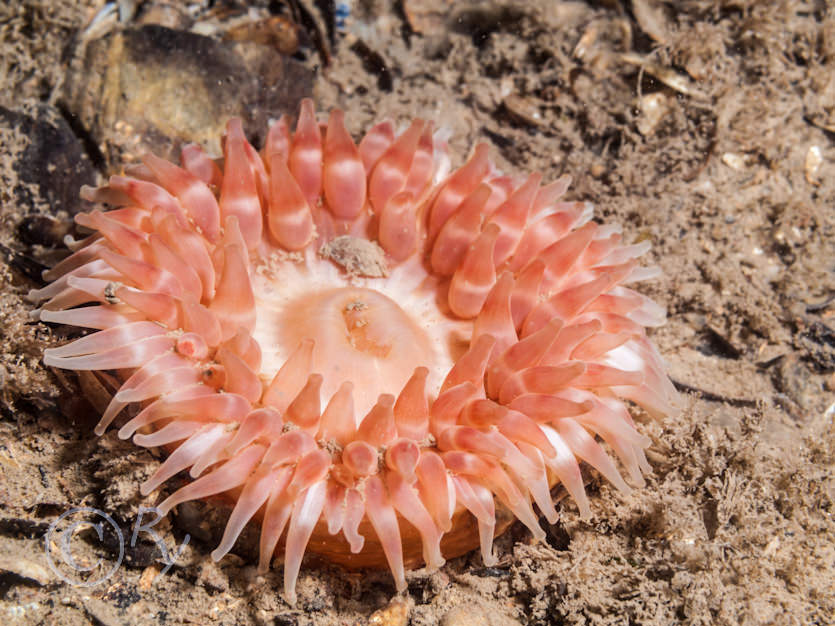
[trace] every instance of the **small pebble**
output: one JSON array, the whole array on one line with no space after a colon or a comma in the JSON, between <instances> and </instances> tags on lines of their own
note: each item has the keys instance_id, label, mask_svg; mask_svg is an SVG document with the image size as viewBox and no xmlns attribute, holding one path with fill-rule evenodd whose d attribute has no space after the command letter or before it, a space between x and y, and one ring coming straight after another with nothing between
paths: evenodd
<instances>
[{"instance_id":1,"label":"small pebble","mask_svg":"<svg viewBox=\"0 0 835 626\"><path fill-rule=\"evenodd\" d=\"M638 104L641 114L636 123L638 131L645 137L654 134L657 128L669 112L669 98L662 91L642 96Z\"/></svg>"},{"instance_id":2,"label":"small pebble","mask_svg":"<svg viewBox=\"0 0 835 626\"><path fill-rule=\"evenodd\" d=\"M805 177L808 183L814 185L818 185L821 183L818 179L818 171L823 161L822 153L820 147L816 145L812 145L808 149L805 160Z\"/></svg>"},{"instance_id":3,"label":"small pebble","mask_svg":"<svg viewBox=\"0 0 835 626\"><path fill-rule=\"evenodd\" d=\"M374 612L370 617L368 622L369 626L405 626L408 624L410 609L409 604L402 598L396 597L385 607Z\"/></svg>"},{"instance_id":4,"label":"small pebble","mask_svg":"<svg viewBox=\"0 0 835 626\"><path fill-rule=\"evenodd\" d=\"M145 568L142 573L139 580L139 588L144 591L149 590L152 586L154 581L160 572L159 568L154 565L152 565Z\"/></svg>"},{"instance_id":5,"label":"small pebble","mask_svg":"<svg viewBox=\"0 0 835 626\"><path fill-rule=\"evenodd\" d=\"M542 114L538 106L532 100L513 94L504 98L502 103L509 117L514 120L532 126L540 126L543 122Z\"/></svg>"},{"instance_id":6,"label":"small pebble","mask_svg":"<svg viewBox=\"0 0 835 626\"><path fill-rule=\"evenodd\" d=\"M723 154L721 158L722 162L733 170L740 171L746 167L746 159L744 155L728 152Z\"/></svg>"},{"instance_id":7,"label":"small pebble","mask_svg":"<svg viewBox=\"0 0 835 626\"><path fill-rule=\"evenodd\" d=\"M599 179L604 175L606 171L606 167L600 162L596 162L591 165L589 171L591 175L595 178Z\"/></svg>"}]
</instances>

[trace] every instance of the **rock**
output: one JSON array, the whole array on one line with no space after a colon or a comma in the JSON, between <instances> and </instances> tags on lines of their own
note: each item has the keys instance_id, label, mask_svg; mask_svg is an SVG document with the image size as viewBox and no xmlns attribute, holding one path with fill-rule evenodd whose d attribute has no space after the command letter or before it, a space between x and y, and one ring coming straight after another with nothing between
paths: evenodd
<instances>
[{"instance_id":1,"label":"rock","mask_svg":"<svg viewBox=\"0 0 835 626\"><path fill-rule=\"evenodd\" d=\"M45 212L52 216L63 210L72 215L84 209L78 194L81 184L95 184L96 172L83 144L76 136L70 126L57 109L46 105L38 105L30 110L12 110L0 107L0 143L4 146L3 157L12 159L11 171L15 179L9 180L7 174L3 179L4 193L12 193L17 204L33 210L49 208ZM66 231L57 234L40 232L46 225L40 224L27 229L27 233L33 239L32 243L55 246Z\"/></svg>"},{"instance_id":2,"label":"rock","mask_svg":"<svg viewBox=\"0 0 835 626\"><path fill-rule=\"evenodd\" d=\"M17 232L20 239L25 245L39 245L49 248L56 248L62 245L65 237L72 229L72 223L67 220L59 219L51 215L33 213L25 216L18 225Z\"/></svg>"},{"instance_id":3,"label":"rock","mask_svg":"<svg viewBox=\"0 0 835 626\"><path fill-rule=\"evenodd\" d=\"M113 171L124 161L134 159L149 150L168 158L177 159L180 146L188 142L200 143L212 154L220 155L220 137L230 116L241 116L246 132L256 145L262 142L270 120L284 113L295 113L300 100L312 93L312 72L296 61L271 47L247 41L220 41L197 34L148 24L137 28L113 33L89 42L77 51L61 96L62 105L74 115L103 153L109 170Z\"/></svg>"},{"instance_id":4,"label":"rock","mask_svg":"<svg viewBox=\"0 0 835 626\"><path fill-rule=\"evenodd\" d=\"M794 353L781 359L776 372L775 382L779 390L787 396L793 406L783 406L797 419L804 421L809 418L809 412L814 405L815 399L820 392L820 384L813 375L809 367ZM796 407L794 411L788 410Z\"/></svg>"}]
</instances>

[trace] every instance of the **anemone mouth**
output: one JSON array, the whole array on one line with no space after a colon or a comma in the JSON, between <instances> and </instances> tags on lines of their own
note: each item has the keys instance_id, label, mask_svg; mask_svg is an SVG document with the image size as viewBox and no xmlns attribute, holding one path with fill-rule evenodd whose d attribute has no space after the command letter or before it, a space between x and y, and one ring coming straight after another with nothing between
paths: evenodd
<instances>
[{"instance_id":1,"label":"anemone mouth","mask_svg":"<svg viewBox=\"0 0 835 626\"><path fill-rule=\"evenodd\" d=\"M327 251L315 251L311 246L301 258L256 265L252 281L258 315L252 335L262 350L261 376L268 383L303 341L312 341L310 370L322 376L320 395L330 399L346 380L352 383L354 408L358 415L366 415L381 394L398 394L417 367L428 368L426 392L436 396L443 378L466 348L471 334L471 324L439 309L437 282L419 266L395 268L383 276L366 277L353 273L332 259ZM386 267L385 262L375 263L374 267ZM360 246L370 240L358 240Z\"/></svg>"},{"instance_id":2,"label":"anemone mouth","mask_svg":"<svg viewBox=\"0 0 835 626\"><path fill-rule=\"evenodd\" d=\"M336 110L324 124L305 100L293 135L284 118L272 126L260 154L245 140L239 120L229 122L221 167L195 145L184 148L181 167L152 156L101 188L81 190L86 199L112 206L76 217L93 235L73 245L74 253L44 276L52 283L30 294L42 321L70 324L99 331L44 353L45 365L78 370L118 370L122 382L95 431L101 435L130 402L142 409L118 429L140 446L164 446L171 453L140 491L147 495L185 469L193 479L159 504L164 514L181 502L225 493L235 504L214 559L223 558L251 518L261 519L260 569L268 567L276 551L284 556L285 594L291 603L302 556L307 548L350 567L389 565L399 590L406 588L404 569L421 561L432 568L479 545L486 564L493 563L492 538L508 524L507 511L542 539L534 504L551 524L558 518L550 488L559 481L585 517L591 513L578 466L584 460L620 489L629 489L598 437L609 445L635 484L649 468L643 452L650 442L636 430L626 400L659 417L673 412L676 394L644 329L663 323L664 310L626 285L658 274L636 263L647 244L623 245L619 228L593 223L589 204L559 201L569 182L565 177L542 187L538 174L520 180L498 174L481 144L462 167L450 173L445 146L420 119L398 135L389 121L376 125L355 145Z\"/></svg>"}]
</instances>

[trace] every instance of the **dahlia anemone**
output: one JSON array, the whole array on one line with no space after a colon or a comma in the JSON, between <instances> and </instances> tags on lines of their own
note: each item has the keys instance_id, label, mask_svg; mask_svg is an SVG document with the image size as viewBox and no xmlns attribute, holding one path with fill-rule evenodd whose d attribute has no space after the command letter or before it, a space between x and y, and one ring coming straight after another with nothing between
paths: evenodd
<instances>
[{"instance_id":1,"label":"dahlia anemone","mask_svg":"<svg viewBox=\"0 0 835 626\"><path fill-rule=\"evenodd\" d=\"M145 496L185 469L193 479L159 504L163 514L182 502L227 493L235 504L213 559L225 556L251 518L261 519L260 571L267 569L282 538L285 594L291 603L301 560L306 548L348 566L390 566L398 591L406 588L404 568L424 562L430 569L479 545L485 564L495 563L491 541L506 524L496 510L503 505L539 539L545 537L531 501L551 524L558 520L550 488L559 481L585 517L591 514L578 461L585 461L623 492L629 488L598 438L610 446L633 483L642 484L648 438L637 431L625 401L634 402L655 417L672 412L676 394L644 329L664 323L664 310L625 285L656 276L659 270L636 264L650 244L623 245L619 227L595 223L589 203L560 201L570 182L566 176L542 187L538 173L521 180L498 173L482 143L462 167L451 172L445 145L428 121L416 120L398 135L390 121L376 124L356 146L337 109L324 124L306 99L292 136L285 117L273 124L260 154L245 138L239 119L228 122L222 160L214 160L195 144L184 147L180 166L152 155L101 187L82 189L84 199L112 207L76 216L76 222L94 233L71 245L74 253L45 274L48 286L30 293L39 319L98 331L44 353L45 365L72 370L115 370L121 383L95 430L100 436L129 403L141 404L117 433L143 447L164 447L171 453L140 489Z\"/></svg>"}]
</instances>

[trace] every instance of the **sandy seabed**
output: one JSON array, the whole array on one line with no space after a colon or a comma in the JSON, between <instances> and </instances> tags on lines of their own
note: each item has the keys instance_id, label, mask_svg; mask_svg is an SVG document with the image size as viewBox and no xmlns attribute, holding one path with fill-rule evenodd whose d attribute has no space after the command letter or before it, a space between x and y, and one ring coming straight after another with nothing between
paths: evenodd
<instances>
[{"instance_id":1,"label":"sandy seabed","mask_svg":"<svg viewBox=\"0 0 835 626\"><path fill-rule=\"evenodd\" d=\"M161 576L160 545L146 534L131 548L131 528L144 505L136 487L159 464L159 456L117 439L114 432L95 438L96 411L73 376L42 367L42 348L67 338L60 330L29 322L25 293L36 284L38 269L61 256L60 242L77 204L75 188L118 170L121 159L133 159L130 128L96 128L96 102L77 112L65 94L93 83L99 67L79 62L83 30L103 2L12 0L0 6L0 454L0 618L8 624L696 624L829 624L835 622L835 542L833 456L835 396L835 13L825 2L720 0L601 2L454 3L439 1L357 2L325 70L310 23L303 22L298 67L309 70L311 90L319 110L342 107L354 135L385 116L401 124L419 115L449 130L451 155L460 164L475 141L488 141L497 164L511 175L540 170L548 181L568 172L575 179L569 197L594 202L598 219L623 223L626 241L652 240L651 259L665 275L642 289L668 308L668 325L652 333L684 398L684 412L658 423L639 415L640 429L654 441L648 455L654 469L645 486L625 497L589 473L593 518L585 523L566 499L545 543L537 544L519 523L497 541L498 566L485 568L477 553L454 559L436 573L411 572L407 597L396 599L388 572L351 573L309 557L302 568L297 607L287 607L279 593L281 569L259 578L245 549L214 564L209 557L222 518L210 504L191 505L154 528L168 549L190 537L175 566ZM106 581L90 588L67 584L48 566L44 536L62 513L82 505L106 511L124 531L125 558ZM116 563L119 541L98 540L89 530L74 539L71 551L79 564ZM133 23L173 20L167 3L145 1ZM316 19L315 2L288 2ZM53 152L49 165L37 160L43 144ZM96 37L111 37L126 26L114 24ZM280 12L285 2L251 3Z\"/></svg>"}]
</instances>

